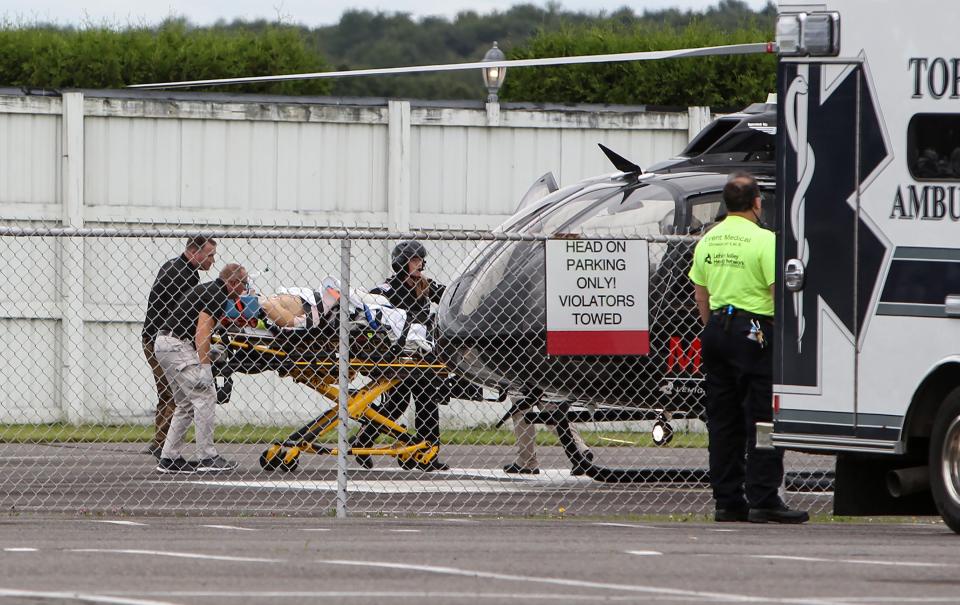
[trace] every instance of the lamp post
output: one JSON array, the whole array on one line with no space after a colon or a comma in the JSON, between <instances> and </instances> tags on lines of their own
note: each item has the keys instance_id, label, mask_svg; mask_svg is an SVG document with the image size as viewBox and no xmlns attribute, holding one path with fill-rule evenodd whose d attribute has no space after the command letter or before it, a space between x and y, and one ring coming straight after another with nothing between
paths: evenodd
<instances>
[{"instance_id":1,"label":"lamp post","mask_svg":"<svg viewBox=\"0 0 960 605\"><path fill-rule=\"evenodd\" d=\"M484 83L488 92L487 103L498 103L498 92L503 84L506 73L506 68L498 66L484 67L482 71ZM502 61L506 59L505 54L498 48L498 44L495 40L492 47L484 56L483 61Z\"/></svg>"}]
</instances>

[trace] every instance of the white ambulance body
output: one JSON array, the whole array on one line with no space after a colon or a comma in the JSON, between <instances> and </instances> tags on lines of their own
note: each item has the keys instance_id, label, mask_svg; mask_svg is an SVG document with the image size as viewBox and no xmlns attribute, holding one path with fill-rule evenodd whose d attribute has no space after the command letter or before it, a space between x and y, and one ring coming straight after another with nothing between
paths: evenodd
<instances>
[{"instance_id":1,"label":"white ambulance body","mask_svg":"<svg viewBox=\"0 0 960 605\"><path fill-rule=\"evenodd\" d=\"M947 524L960 533L960 47L957 43L960 5L932 0L840 0L819 4L780 1L777 34L779 47L777 184L782 230L779 236L773 444L788 448L838 454L835 511L842 514L904 512L931 494ZM887 495L885 481L889 481L901 499Z\"/></svg>"}]
</instances>

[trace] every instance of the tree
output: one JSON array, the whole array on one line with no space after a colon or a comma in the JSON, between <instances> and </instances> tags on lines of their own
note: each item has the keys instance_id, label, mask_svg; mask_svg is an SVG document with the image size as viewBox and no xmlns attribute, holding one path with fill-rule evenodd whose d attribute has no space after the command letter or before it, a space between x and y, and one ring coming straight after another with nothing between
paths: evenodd
<instances>
[{"instance_id":1,"label":"tree","mask_svg":"<svg viewBox=\"0 0 960 605\"><path fill-rule=\"evenodd\" d=\"M500 97L509 101L630 104L684 107L691 105L706 105L717 108L734 109L765 99L767 94L775 89L775 59L771 54L619 63L577 65L511 70ZM625 26L608 23L586 27L569 27L553 32L541 31L525 45L512 51L508 58L517 59L553 56L571 56L648 51L756 42L769 39L770 32L762 30L755 24L732 31L721 31L699 19L680 29L645 25Z\"/></svg>"},{"instance_id":2,"label":"tree","mask_svg":"<svg viewBox=\"0 0 960 605\"><path fill-rule=\"evenodd\" d=\"M77 28L42 25L0 25L0 84L34 87L116 88L134 83L384 67L479 61L494 41L511 57L612 52L615 47L631 50L646 48L644 38L654 38L662 45L699 45L706 37L680 34L694 23L718 45L746 38L738 32L756 30L751 42L770 38L777 9L772 3L756 14L742 0L720 0L719 4L699 13L672 9L638 14L626 7L608 14L563 11L556 1L545 5L523 4L484 14L465 10L452 19L433 17L414 19L408 14L352 10L343 13L338 24L315 28L272 21L220 21L209 27L196 27L181 19L170 19L154 27L144 25L123 27L90 24ZM652 69L621 65L582 71L588 80L571 89L564 71L512 69L503 95L504 99L585 102L623 102L657 104L670 100L655 87L683 86L691 94L674 100L681 104L709 102L695 95L706 92L721 105L755 94L740 90L757 78L766 87L770 60L758 71L753 59L722 64L733 76L729 85L713 77L711 86L702 87L690 69L717 69L710 62L696 59L662 73ZM232 90L294 94L321 94L439 99L484 99L486 95L478 71L401 76L304 81L236 87ZM716 93L725 87L734 92Z\"/></svg>"},{"instance_id":3,"label":"tree","mask_svg":"<svg viewBox=\"0 0 960 605\"><path fill-rule=\"evenodd\" d=\"M193 28L182 19L167 20L157 28L132 28L118 31L107 27L57 29L48 27L0 29L0 80L3 84L32 88L119 88L136 83L222 78L235 76L324 71L328 68L321 58L308 50L298 31L289 27L268 27L257 33L241 29ZM331 86L326 82L314 80L242 86L243 91L287 94L325 94Z\"/></svg>"}]
</instances>

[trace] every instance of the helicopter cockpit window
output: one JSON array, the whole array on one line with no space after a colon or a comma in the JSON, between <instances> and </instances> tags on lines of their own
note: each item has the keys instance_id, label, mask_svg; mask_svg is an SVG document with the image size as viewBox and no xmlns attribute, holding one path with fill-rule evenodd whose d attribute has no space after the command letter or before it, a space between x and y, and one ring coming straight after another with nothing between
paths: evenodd
<instances>
[{"instance_id":1,"label":"helicopter cockpit window","mask_svg":"<svg viewBox=\"0 0 960 605\"><path fill-rule=\"evenodd\" d=\"M537 210L519 213L505 224L509 230L536 234L554 235L560 226L617 192L621 191L622 185L617 185L578 192L576 188L565 188L551 194L536 204ZM480 268L473 277L463 295L460 312L464 314L471 314L482 308L488 295L493 295L506 278L511 264L521 262L517 259L526 255L539 244L535 242L499 242L492 242L470 262L471 266L479 264ZM510 330L511 326L500 326L501 329Z\"/></svg>"},{"instance_id":2,"label":"helicopter cockpit window","mask_svg":"<svg viewBox=\"0 0 960 605\"><path fill-rule=\"evenodd\" d=\"M673 231L674 217L676 202L670 191L656 183L650 183L626 193L626 199L621 195L615 196L602 205L596 208L576 224L567 226L564 230L597 237L612 236L642 236L657 235Z\"/></svg>"},{"instance_id":3,"label":"helicopter cockpit window","mask_svg":"<svg viewBox=\"0 0 960 605\"><path fill-rule=\"evenodd\" d=\"M612 196L618 200L622 199L622 195L613 195L621 191L621 185L589 190L574 198L563 200L561 204L556 204L547 212L539 214L527 223L522 231L535 234L554 235L561 231L566 232L571 231L571 225L579 223L582 216L592 214L592 209L602 205L604 201Z\"/></svg>"},{"instance_id":4,"label":"helicopter cockpit window","mask_svg":"<svg viewBox=\"0 0 960 605\"><path fill-rule=\"evenodd\" d=\"M691 234L698 234L714 223L720 218L723 205L721 192L717 192L695 197L690 200L690 214L689 225L687 226L686 233Z\"/></svg>"},{"instance_id":5,"label":"helicopter cockpit window","mask_svg":"<svg viewBox=\"0 0 960 605\"><path fill-rule=\"evenodd\" d=\"M496 231L506 231L523 230L523 227L529 223L531 218L549 212L552 207L559 202L575 194L585 187L579 184L575 184L560 189L551 193L539 200L520 207L516 213L493 230Z\"/></svg>"}]
</instances>

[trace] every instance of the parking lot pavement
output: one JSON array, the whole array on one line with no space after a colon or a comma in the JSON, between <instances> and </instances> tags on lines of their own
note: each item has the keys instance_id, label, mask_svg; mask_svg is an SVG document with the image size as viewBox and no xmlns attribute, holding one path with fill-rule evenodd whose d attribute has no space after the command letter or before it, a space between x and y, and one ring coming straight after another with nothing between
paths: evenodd
<instances>
[{"instance_id":1,"label":"parking lot pavement","mask_svg":"<svg viewBox=\"0 0 960 605\"><path fill-rule=\"evenodd\" d=\"M140 514L263 514L324 515L336 508L336 459L328 457L302 455L297 472L262 472L257 461L264 445L224 445L221 452L240 463L239 471L207 476L158 475L153 458L143 453L144 443L82 443L74 444L0 444L0 510L36 513L121 512ZM620 484L598 483L584 476L574 477L559 447L541 447L541 475L506 475L501 466L512 461L516 450L511 446L451 446L443 448L443 456L453 469L435 474L401 470L393 459L381 457L373 470L361 470L350 459L349 510L359 513L410 515L538 515L563 513L568 516L646 514L685 514L710 512L712 506L708 487L700 480ZM595 447L598 464L611 467L663 470L665 476L675 469L698 472L706 466L706 450L693 448ZM791 492L787 499L793 505L828 513L831 503L831 494ZM831 469L831 458L789 454L788 470Z\"/></svg>"},{"instance_id":2,"label":"parking lot pavement","mask_svg":"<svg viewBox=\"0 0 960 605\"><path fill-rule=\"evenodd\" d=\"M792 526L737 524L647 523L565 520L390 519L98 517L80 518L23 515L0 521L0 603L75 602L147 605L298 603L306 601L338 603L513 602L776 603L836 605L871 603L956 603L960 569L955 555L959 537L932 519L914 524L815 524Z\"/></svg>"}]
</instances>

